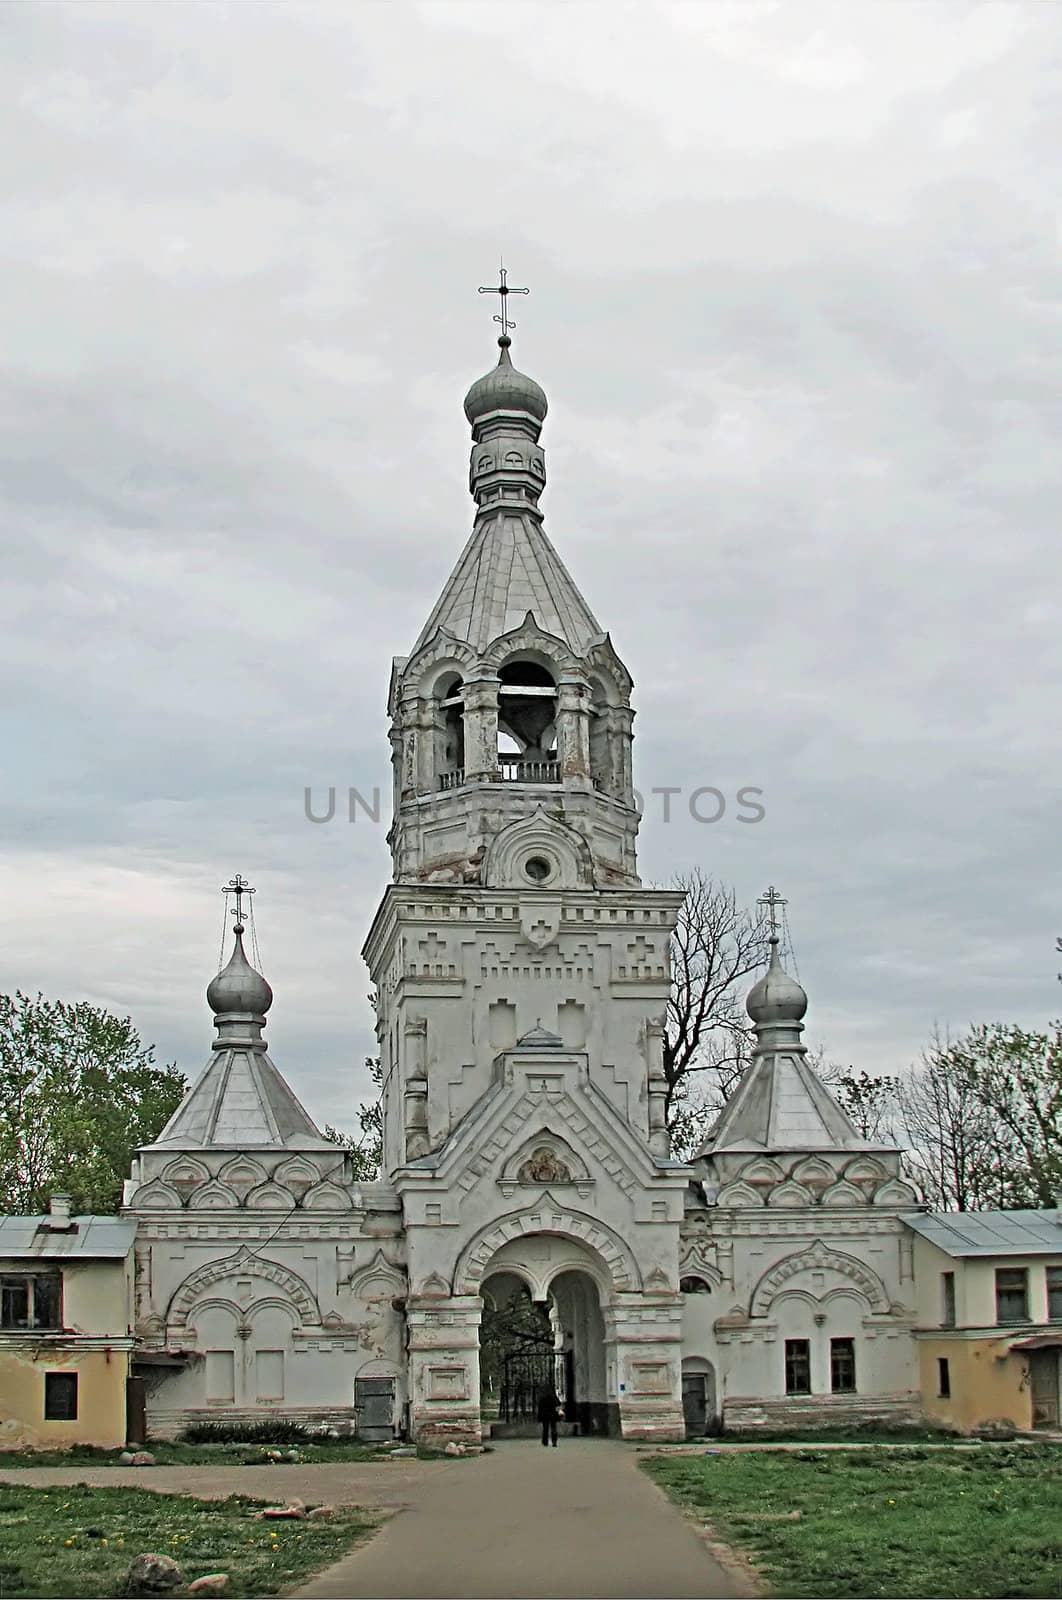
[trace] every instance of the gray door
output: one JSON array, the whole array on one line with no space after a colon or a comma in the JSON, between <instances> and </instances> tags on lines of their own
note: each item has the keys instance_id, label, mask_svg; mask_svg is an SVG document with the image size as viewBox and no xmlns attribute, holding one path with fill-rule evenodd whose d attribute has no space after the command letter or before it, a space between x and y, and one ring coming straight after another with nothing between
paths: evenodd
<instances>
[{"instance_id":1,"label":"gray door","mask_svg":"<svg viewBox=\"0 0 1062 1600\"><path fill-rule=\"evenodd\" d=\"M1056 1427L1059 1422L1059 1382L1058 1351L1054 1349L1045 1349L1030 1352L1032 1415L1033 1427Z\"/></svg>"},{"instance_id":2,"label":"gray door","mask_svg":"<svg viewBox=\"0 0 1062 1600\"><path fill-rule=\"evenodd\" d=\"M705 1373L684 1373L682 1379L682 1399L686 1433L688 1437L704 1437L706 1432L708 1412L707 1408L706 1377Z\"/></svg>"},{"instance_id":3,"label":"gray door","mask_svg":"<svg viewBox=\"0 0 1062 1600\"><path fill-rule=\"evenodd\" d=\"M356 1379L355 1387L356 1434L359 1438L369 1441L381 1441L391 1439L393 1432L395 1379L391 1378Z\"/></svg>"}]
</instances>

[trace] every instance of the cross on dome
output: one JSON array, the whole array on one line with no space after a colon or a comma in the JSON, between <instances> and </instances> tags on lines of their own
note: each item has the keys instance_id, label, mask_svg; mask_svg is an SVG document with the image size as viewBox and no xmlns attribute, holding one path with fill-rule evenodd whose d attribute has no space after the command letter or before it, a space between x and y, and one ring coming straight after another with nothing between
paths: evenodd
<instances>
[{"instance_id":1,"label":"cross on dome","mask_svg":"<svg viewBox=\"0 0 1062 1600\"><path fill-rule=\"evenodd\" d=\"M495 293L500 295L501 313L494 315L493 320L501 325L502 333L498 341L504 350L511 343L507 330L516 328L516 322L507 318L507 296L512 293L526 295L531 291L525 287L515 287L507 285L507 270L502 262L499 268L500 286L479 286L478 294Z\"/></svg>"}]
</instances>

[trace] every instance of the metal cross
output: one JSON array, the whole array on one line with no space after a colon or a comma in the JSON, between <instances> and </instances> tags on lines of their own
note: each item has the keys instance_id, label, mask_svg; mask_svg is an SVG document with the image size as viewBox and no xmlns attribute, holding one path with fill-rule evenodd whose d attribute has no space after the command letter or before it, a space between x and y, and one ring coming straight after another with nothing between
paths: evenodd
<instances>
[{"instance_id":1,"label":"metal cross","mask_svg":"<svg viewBox=\"0 0 1062 1600\"><path fill-rule=\"evenodd\" d=\"M256 891L238 872L231 881L221 890L227 897L229 893L234 893L236 900L236 907L232 913L238 926L243 926L242 904L243 896L251 897Z\"/></svg>"},{"instance_id":2,"label":"metal cross","mask_svg":"<svg viewBox=\"0 0 1062 1600\"><path fill-rule=\"evenodd\" d=\"M771 940L777 942L779 935L778 931L779 925L778 911L788 903L772 884L759 899L757 904L765 908L769 923Z\"/></svg>"},{"instance_id":3,"label":"metal cross","mask_svg":"<svg viewBox=\"0 0 1062 1600\"><path fill-rule=\"evenodd\" d=\"M480 286L478 290L479 294L488 293L498 293L501 298L501 314L493 316L493 320L502 326L502 337L508 340L508 329L516 329L516 323L507 317L507 296L513 293L525 295L529 293L529 289L525 287L512 287L507 284L507 272L502 263L499 268L500 282L499 287L489 286Z\"/></svg>"}]
</instances>

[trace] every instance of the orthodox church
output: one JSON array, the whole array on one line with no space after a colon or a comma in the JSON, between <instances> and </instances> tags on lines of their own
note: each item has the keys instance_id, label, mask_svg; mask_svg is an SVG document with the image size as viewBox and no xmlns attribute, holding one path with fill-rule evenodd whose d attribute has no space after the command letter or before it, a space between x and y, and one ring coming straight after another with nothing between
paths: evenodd
<instances>
[{"instance_id":1,"label":"orthodox church","mask_svg":"<svg viewBox=\"0 0 1062 1600\"><path fill-rule=\"evenodd\" d=\"M747 998L757 1040L750 1068L698 1155L689 1165L671 1157L664 1117L663 1030L669 985L668 948L682 895L641 886L637 870L638 811L632 776L632 678L543 529L545 392L513 366L504 312L498 364L467 392L473 532L410 654L394 660L388 708L394 773L393 874L363 948L375 992L383 1085L382 1181L355 1182L349 1155L323 1137L270 1057L263 1033L273 992L245 955L240 895L232 957L206 990L217 1030L208 1065L155 1143L137 1153L123 1208L135 1222L136 1335L150 1432L161 1437L203 1420L246 1421L272 1414L369 1438L479 1441L488 1422L480 1371L480 1317L522 1289L548 1310L555 1338L552 1369L572 1428L655 1441L797 1419L896 1417L918 1412L911 1235L900 1219L918 1200L899 1175L899 1151L864 1141L813 1071L801 1038L807 995L782 968L776 934L768 969Z\"/></svg>"}]
</instances>

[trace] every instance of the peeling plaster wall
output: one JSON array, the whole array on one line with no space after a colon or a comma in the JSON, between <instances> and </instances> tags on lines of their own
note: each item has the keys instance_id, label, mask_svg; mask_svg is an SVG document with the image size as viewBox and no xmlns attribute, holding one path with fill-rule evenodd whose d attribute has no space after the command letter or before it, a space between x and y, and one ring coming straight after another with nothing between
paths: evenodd
<instances>
[{"instance_id":1,"label":"peeling plaster wall","mask_svg":"<svg viewBox=\"0 0 1062 1600\"><path fill-rule=\"evenodd\" d=\"M59 1350L22 1342L18 1346L4 1345L0 1350L0 1406L4 1415L0 1425L0 1449L36 1448L59 1449L75 1445L91 1445L103 1448L122 1448L126 1438L126 1382L129 1358L125 1351L93 1351ZM74 1421L44 1420L45 1375L50 1372L76 1372L78 1376L78 1418Z\"/></svg>"}]
</instances>

